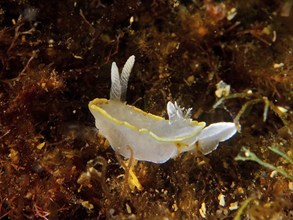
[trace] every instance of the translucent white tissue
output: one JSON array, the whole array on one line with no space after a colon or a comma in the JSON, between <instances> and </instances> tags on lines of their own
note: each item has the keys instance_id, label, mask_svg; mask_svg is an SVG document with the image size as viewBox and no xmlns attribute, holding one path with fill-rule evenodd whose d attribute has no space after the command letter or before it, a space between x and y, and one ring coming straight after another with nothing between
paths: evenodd
<instances>
[{"instance_id":1,"label":"translucent white tissue","mask_svg":"<svg viewBox=\"0 0 293 220\"><path fill-rule=\"evenodd\" d=\"M198 139L198 146L200 151L205 155L215 150L220 142L222 142L232 137L237 131L235 124L231 122L221 122L217 123L214 123L203 129Z\"/></svg>"}]
</instances>

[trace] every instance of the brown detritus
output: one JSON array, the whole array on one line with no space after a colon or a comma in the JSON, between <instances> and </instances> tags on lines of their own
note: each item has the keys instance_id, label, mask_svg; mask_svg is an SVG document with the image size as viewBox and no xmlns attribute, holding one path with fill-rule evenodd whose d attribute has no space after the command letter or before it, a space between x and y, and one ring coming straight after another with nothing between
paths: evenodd
<instances>
[{"instance_id":1,"label":"brown detritus","mask_svg":"<svg viewBox=\"0 0 293 220\"><path fill-rule=\"evenodd\" d=\"M242 146L246 146L265 161L292 174L292 166L283 159L267 150L273 144L292 158L292 133L288 132L288 127L292 130L293 69L292 46L292 1L217 1L213 0L197 1L138 1L129 0L107 1L102 0L82 1L65 0L44 2L23 0L7 0L0 3L0 205L0 218L79 219L99 218L104 219L152 218L187 219L202 219L233 218L246 200L253 198L241 212L243 218L273 219L277 216L286 219L292 218L292 184L284 177L263 169L253 162L234 161ZM200 121L214 122L232 120L247 101L256 100L247 105L241 114L242 132L207 156L186 153L161 165L138 161L133 169L134 160L127 164L122 157L117 159L114 152L96 130L87 105L89 101L96 97L108 98L110 83L110 63L115 60L120 65L133 53L136 57L136 64L130 77L127 101L144 110L162 116L166 115L165 105L170 100L176 101L183 107L193 107L194 116ZM231 86L230 94L238 94L251 89L253 95L238 99L226 100L222 108L212 109L217 98L215 94L216 86L221 80ZM130 170L144 188L140 189L129 189ZM264 104L270 101L269 109L265 124L263 118ZM225 206L219 204L218 195L224 195Z\"/></svg>"}]
</instances>

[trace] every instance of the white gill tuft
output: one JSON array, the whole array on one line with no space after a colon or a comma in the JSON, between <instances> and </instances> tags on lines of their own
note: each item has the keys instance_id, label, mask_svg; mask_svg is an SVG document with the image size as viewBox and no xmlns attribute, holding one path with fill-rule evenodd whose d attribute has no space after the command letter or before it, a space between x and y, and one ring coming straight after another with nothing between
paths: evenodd
<instances>
[{"instance_id":1,"label":"white gill tuft","mask_svg":"<svg viewBox=\"0 0 293 220\"><path fill-rule=\"evenodd\" d=\"M119 71L117 66L115 62L112 63L111 74L111 82L110 99L115 100L120 100L124 101L126 98L126 94L129 77L135 61L135 56L133 55L129 57L124 66L122 70L121 76L119 75Z\"/></svg>"}]
</instances>

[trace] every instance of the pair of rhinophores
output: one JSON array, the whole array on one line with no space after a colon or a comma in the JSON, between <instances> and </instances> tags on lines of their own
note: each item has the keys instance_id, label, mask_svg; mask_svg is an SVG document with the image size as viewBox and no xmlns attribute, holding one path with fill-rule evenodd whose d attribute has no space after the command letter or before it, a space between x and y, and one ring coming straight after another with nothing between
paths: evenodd
<instances>
[{"instance_id":1,"label":"pair of rhinophores","mask_svg":"<svg viewBox=\"0 0 293 220\"><path fill-rule=\"evenodd\" d=\"M220 142L227 140L235 134L237 130L235 124L231 122L223 122L215 123L205 127L205 122L201 122L193 121L190 117L191 109L185 110L177 105L177 103L168 102L167 109L169 120L163 118L143 111L133 106L126 104L125 100L128 80L136 58L132 56L126 61L120 76L116 63L112 62L111 73L111 84L110 99L96 98L89 103L89 108L95 119L95 124L101 134L107 139L114 150L125 157L129 159L132 153L134 159L142 161L147 161L157 163L163 163L170 159L175 157L181 153L192 150L199 151L205 155L215 150Z\"/></svg>"}]
</instances>

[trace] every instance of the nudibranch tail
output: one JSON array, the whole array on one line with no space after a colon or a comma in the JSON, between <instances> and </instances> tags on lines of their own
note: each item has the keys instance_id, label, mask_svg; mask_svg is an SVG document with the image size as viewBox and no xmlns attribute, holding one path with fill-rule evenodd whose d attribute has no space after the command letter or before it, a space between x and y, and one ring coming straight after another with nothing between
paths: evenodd
<instances>
[{"instance_id":1,"label":"nudibranch tail","mask_svg":"<svg viewBox=\"0 0 293 220\"><path fill-rule=\"evenodd\" d=\"M232 137L237 131L235 123L231 122L220 122L218 123L214 123L203 129L198 139L198 141L197 145L200 151L205 155L215 150L220 142L222 142Z\"/></svg>"},{"instance_id":2,"label":"nudibranch tail","mask_svg":"<svg viewBox=\"0 0 293 220\"><path fill-rule=\"evenodd\" d=\"M119 100L124 101L126 98L126 94L129 77L135 61L135 56L133 55L129 57L124 66L122 70L121 76L119 75L119 71L117 66L115 62L112 63L111 72L111 82L110 99L115 100Z\"/></svg>"}]
</instances>

